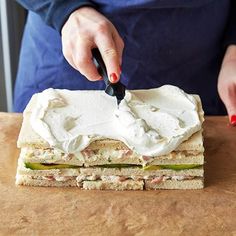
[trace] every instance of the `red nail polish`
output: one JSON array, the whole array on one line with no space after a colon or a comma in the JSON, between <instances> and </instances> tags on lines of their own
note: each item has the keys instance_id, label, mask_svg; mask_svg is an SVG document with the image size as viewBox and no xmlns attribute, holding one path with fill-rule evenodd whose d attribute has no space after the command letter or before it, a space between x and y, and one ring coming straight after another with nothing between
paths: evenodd
<instances>
[{"instance_id":1,"label":"red nail polish","mask_svg":"<svg viewBox=\"0 0 236 236\"><path fill-rule=\"evenodd\" d=\"M230 121L231 125L236 126L236 115L232 115L230 118Z\"/></svg>"},{"instance_id":2,"label":"red nail polish","mask_svg":"<svg viewBox=\"0 0 236 236\"><path fill-rule=\"evenodd\" d=\"M114 73L113 72L110 76L110 80L112 83L116 83L118 80L117 75Z\"/></svg>"}]
</instances>

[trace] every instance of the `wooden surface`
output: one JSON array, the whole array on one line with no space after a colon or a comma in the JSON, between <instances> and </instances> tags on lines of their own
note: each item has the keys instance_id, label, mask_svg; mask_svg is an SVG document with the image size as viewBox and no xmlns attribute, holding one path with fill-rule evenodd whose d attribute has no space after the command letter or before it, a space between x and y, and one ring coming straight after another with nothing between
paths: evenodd
<instances>
[{"instance_id":1,"label":"wooden surface","mask_svg":"<svg viewBox=\"0 0 236 236\"><path fill-rule=\"evenodd\" d=\"M0 113L0 216L0 235L128 235L236 235L236 127L227 126L228 121L226 117L207 117L204 126L204 144L206 149L205 156L206 163L205 168L206 187L202 190L189 191L169 190L137 192L88 191L72 188L16 187L14 182L19 151L16 147L16 142L22 119L21 115L15 114Z\"/></svg>"}]
</instances>

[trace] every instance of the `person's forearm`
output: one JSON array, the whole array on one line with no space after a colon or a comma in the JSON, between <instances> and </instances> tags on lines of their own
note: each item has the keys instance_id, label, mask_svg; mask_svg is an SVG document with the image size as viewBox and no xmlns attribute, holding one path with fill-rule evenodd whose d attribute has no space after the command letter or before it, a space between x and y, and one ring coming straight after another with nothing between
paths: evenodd
<instances>
[{"instance_id":1,"label":"person's forearm","mask_svg":"<svg viewBox=\"0 0 236 236\"><path fill-rule=\"evenodd\" d=\"M25 8L28 10L32 11L40 15L40 16L46 24L52 27L58 31L60 32L62 27L68 18L71 13L77 9L83 6L87 6L96 7L91 1L87 0L35 0L15 0L19 3Z\"/></svg>"}]
</instances>

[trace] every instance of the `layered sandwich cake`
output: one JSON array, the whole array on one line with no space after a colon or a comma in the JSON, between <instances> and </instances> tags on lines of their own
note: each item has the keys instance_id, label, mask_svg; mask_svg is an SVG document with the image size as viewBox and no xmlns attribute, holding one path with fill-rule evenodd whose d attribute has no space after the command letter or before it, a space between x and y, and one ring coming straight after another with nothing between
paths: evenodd
<instances>
[{"instance_id":1,"label":"layered sandwich cake","mask_svg":"<svg viewBox=\"0 0 236 236\"><path fill-rule=\"evenodd\" d=\"M203 154L204 150L202 132L203 112L199 95L191 95L174 86L166 85L155 89L126 91L125 97L118 106L114 97L110 97L102 91L76 91L49 89L34 95L23 113L23 121L17 144L21 150L17 168L16 185L40 186L75 187L82 189L117 190L187 189L203 189L204 174L203 170L204 158Z\"/></svg>"}]
</instances>

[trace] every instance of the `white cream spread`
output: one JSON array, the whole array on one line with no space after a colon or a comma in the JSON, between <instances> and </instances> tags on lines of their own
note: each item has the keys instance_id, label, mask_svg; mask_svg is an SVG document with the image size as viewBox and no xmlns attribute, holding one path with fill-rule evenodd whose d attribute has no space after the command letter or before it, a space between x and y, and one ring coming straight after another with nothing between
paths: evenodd
<instances>
[{"instance_id":1,"label":"white cream spread","mask_svg":"<svg viewBox=\"0 0 236 236\"><path fill-rule=\"evenodd\" d=\"M115 97L110 97L102 91L79 91L59 90L50 88L37 95L37 102L32 111L30 122L33 130L49 143L51 147L56 148L67 153L76 153L81 151L95 140L107 138L122 141L131 149L140 155L151 156L165 155L176 149L179 144L186 140L193 134L201 129L201 123L198 113L197 102L194 96L186 94L180 89L174 86L166 85L159 88L147 90L142 90L126 91L125 99L121 101L118 109Z\"/></svg>"}]
</instances>

